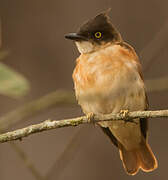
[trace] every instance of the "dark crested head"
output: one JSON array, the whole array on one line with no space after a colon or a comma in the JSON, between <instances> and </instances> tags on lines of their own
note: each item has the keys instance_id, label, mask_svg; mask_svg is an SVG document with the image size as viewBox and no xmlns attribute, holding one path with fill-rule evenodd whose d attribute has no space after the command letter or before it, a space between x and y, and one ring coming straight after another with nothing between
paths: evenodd
<instances>
[{"instance_id":1,"label":"dark crested head","mask_svg":"<svg viewBox=\"0 0 168 180\"><path fill-rule=\"evenodd\" d=\"M65 36L68 40L69 39L77 41L90 41L97 44L101 44L102 42L106 43L107 42L118 42L122 41L120 34L117 30L112 24L108 15L107 16L107 12L104 12L97 15L97 16L92 19L91 19L82 25L77 32L78 33L72 33Z\"/></svg>"}]
</instances>

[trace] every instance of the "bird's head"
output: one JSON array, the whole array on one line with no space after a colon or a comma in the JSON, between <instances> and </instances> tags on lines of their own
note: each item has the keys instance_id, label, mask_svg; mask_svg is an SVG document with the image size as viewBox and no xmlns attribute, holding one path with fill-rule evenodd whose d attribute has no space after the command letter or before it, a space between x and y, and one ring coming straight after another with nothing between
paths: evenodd
<instances>
[{"instance_id":1,"label":"bird's head","mask_svg":"<svg viewBox=\"0 0 168 180\"><path fill-rule=\"evenodd\" d=\"M74 40L80 53L89 53L99 48L101 48L102 45L106 45L108 43L114 43L121 42L122 40L120 33L117 30L112 24L108 15L107 16L107 12L104 12L97 15L97 16L89 20L82 25L76 33L70 33L66 35L65 34L65 38L72 40Z\"/></svg>"}]
</instances>

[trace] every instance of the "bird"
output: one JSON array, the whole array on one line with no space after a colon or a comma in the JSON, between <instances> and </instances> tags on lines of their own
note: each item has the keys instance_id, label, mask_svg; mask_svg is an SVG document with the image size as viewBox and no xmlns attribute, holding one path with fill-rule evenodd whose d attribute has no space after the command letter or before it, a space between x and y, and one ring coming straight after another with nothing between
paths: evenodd
<instances>
[{"instance_id":1,"label":"bird","mask_svg":"<svg viewBox=\"0 0 168 180\"><path fill-rule=\"evenodd\" d=\"M124 41L121 35L115 26L113 25L109 16L109 11L104 11L83 23L77 31L76 33L69 33L65 35L65 38L74 41L81 55L76 60L76 65L74 69L72 77L73 77L75 93L76 98L83 111L88 117L93 114L98 115L114 113L123 113L124 116L130 111L142 111L148 109L148 102L143 78L141 65L138 57L133 47ZM135 175L140 169L145 172L150 172L156 169L158 165L156 158L152 151L147 139L148 133L148 120L145 118L137 118L132 122L126 122L122 120L112 121L103 121L97 123L105 134L109 137L111 141L119 150L119 154L125 170L128 175Z\"/></svg>"}]
</instances>

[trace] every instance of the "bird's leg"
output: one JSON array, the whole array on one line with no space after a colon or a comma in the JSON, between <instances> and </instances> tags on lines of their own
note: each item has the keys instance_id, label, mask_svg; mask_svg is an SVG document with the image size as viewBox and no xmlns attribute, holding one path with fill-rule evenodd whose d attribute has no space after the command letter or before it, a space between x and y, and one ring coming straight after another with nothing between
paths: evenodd
<instances>
[{"instance_id":1,"label":"bird's leg","mask_svg":"<svg viewBox=\"0 0 168 180\"><path fill-rule=\"evenodd\" d=\"M95 124L94 117L94 113L92 112L89 113L88 112L86 116L89 122L90 123L91 123Z\"/></svg>"}]
</instances>

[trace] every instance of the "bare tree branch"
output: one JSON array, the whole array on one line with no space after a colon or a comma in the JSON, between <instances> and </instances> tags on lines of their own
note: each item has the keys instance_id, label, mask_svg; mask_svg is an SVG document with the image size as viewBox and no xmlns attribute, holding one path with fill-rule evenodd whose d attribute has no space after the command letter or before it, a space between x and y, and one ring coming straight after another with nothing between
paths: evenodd
<instances>
[{"instance_id":1,"label":"bare tree branch","mask_svg":"<svg viewBox=\"0 0 168 180\"><path fill-rule=\"evenodd\" d=\"M163 46L165 46L167 39L165 39L165 35L167 32L168 26L167 22L162 28L160 32L156 34L156 36L142 51L140 55L142 58L143 56L143 64L145 64L145 68L144 69L145 73L149 68L149 65L151 61L151 60L156 59L156 57L160 52L163 48ZM80 135L80 130L72 139L67 146L60 157L48 173L46 177L48 178L46 179L58 179L61 171L60 170L60 169L64 169L69 161L73 159L74 154L75 150L81 141L80 140L77 144L75 140L80 139L81 133ZM159 91L163 91L168 89L168 83L168 78L166 77L162 77L164 78L159 78L152 80L148 80L145 82L147 89L148 92ZM155 42L159 42L159 46L158 47L158 43L154 43ZM157 44L157 46L153 46L154 44L156 45ZM69 148L70 150L71 153L69 153ZM85 128L80 128L81 130Z\"/></svg>"},{"instance_id":2,"label":"bare tree branch","mask_svg":"<svg viewBox=\"0 0 168 180\"><path fill-rule=\"evenodd\" d=\"M57 105L69 105L76 104L76 99L75 101L74 93L71 91L66 91L59 90L52 92L36 100L34 100L28 103L23 106L18 108L13 111L8 113L0 118L0 131L2 131L6 129L10 126L24 119L25 118L31 117L33 115L44 110ZM145 82L147 89L148 92L159 91L167 90L168 88L168 81L168 77L162 77L164 78L159 78L151 80L146 80ZM158 85L159 83L159 87Z\"/></svg>"},{"instance_id":3,"label":"bare tree branch","mask_svg":"<svg viewBox=\"0 0 168 180\"><path fill-rule=\"evenodd\" d=\"M76 104L76 102L73 94L71 91L67 91L57 90L39 98L40 99L34 100L18 108L13 111L8 113L0 118L0 131L1 133L10 126L26 118L30 117L35 114L51 107L59 105L71 105ZM35 179L40 180L42 180L47 179L41 175L41 174L37 169L34 164L29 158L22 148L12 142L10 142L12 148L13 148L23 161L25 165L28 169L33 175ZM0 57L1 59L1 55Z\"/></svg>"},{"instance_id":4,"label":"bare tree branch","mask_svg":"<svg viewBox=\"0 0 168 180\"><path fill-rule=\"evenodd\" d=\"M27 127L13 131L5 133L0 135L0 143L2 143L6 142L20 139L20 140L24 137L26 137L32 134L54 129L59 128L72 126L76 126L82 124L92 123L92 119L94 122L107 121L114 121L123 120L127 122L130 122L135 123L133 120L133 119L138 118L153 118L164 117L168 117L168 110L159 110L157 111L140 111L130 112L125 116L121 113L114 114L100 115L99 116L95 115L91 117L91 119L85 116L77 117L78 118L67 119L56 121L58 120L50 121L52 120L47 120L39 124L31 125Z\"/></svg>"},{"instance_id":5,"label":"bare tree branch","mask_svg":"<svg viewBox=\"0 0 168 180\"><path fill-rule=\"evenodd\" d=\"M52 92L36 100L34 100L18 108L13 111L8 113L0 118L0 131L2 131L6 129L10 126L26 118L30 117L35 114L42 111L54 106L59 105L59 106L62 105L76 104L75 97L74 99L74 94L70 91L57 90L57 91Z\"/></svg>"}]
</instances>

